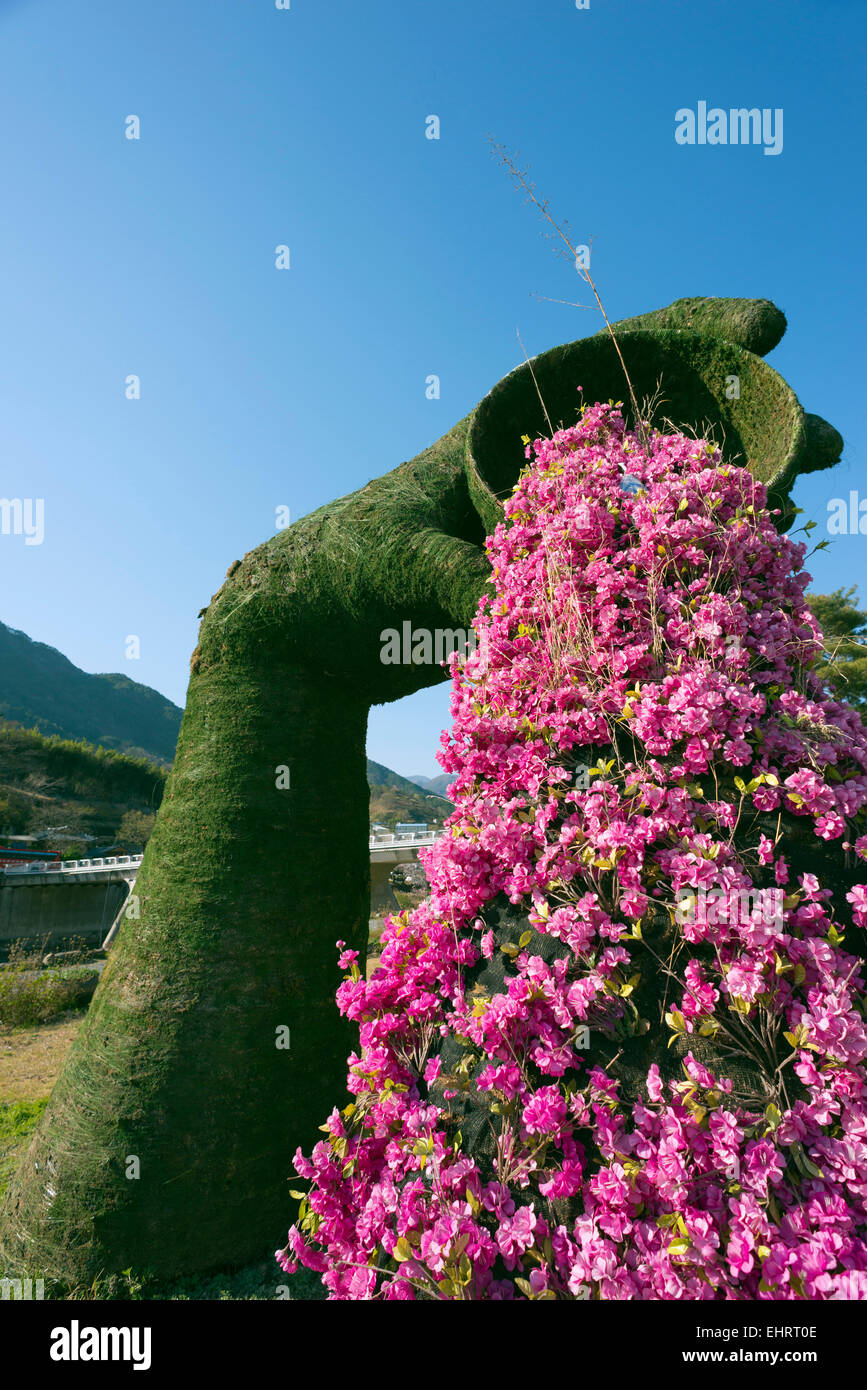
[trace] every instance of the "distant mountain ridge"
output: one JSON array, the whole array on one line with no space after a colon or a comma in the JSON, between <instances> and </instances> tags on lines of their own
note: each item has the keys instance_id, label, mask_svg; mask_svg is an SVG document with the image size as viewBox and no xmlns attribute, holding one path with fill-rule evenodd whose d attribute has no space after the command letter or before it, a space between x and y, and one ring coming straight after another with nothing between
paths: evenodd
<instances>
[{"instance_id":1,"label":"distant mountain ridge","mask_svg":"<svg viewBox=\"0 0 867 1390\"><path fill-rule=\"evenodd\" d=\"M120 673L90 674L83 671L56 649L0 622L0 717L26 728L37 727L43 735L57 735L63 738L84 739L93 744L170 765L173 759L182 715L181 709L155 690Z\"/></svg>"},{"instance_id":2,"label":"distant mountain ridge","mask_svg":"<svg viewBox=\"0 0 867 1390\"><path fill-rule=\"evenodd\" d=\"M385 823L400 821L430 822L444 820L452 811L453 807L448 800L428 789L421 788L419 784L396 773L384 766L367 759L367 778L370 789L370 820Z\"/></svg>"},{"instance_id":3,"label":"distant mountain ridge","mask_svg":"<svg viewBox=\"0 0 867 1390\"><path fill-rule=\"evenodd\" d=\"M173 760L183 711L160 693L121 674L90 674L83 671L56 649L0 622L0 719L26 729L37 728L42 735L78 740L139 758L144 757L168 768ZM434 786L426 788L369 759L366 774L371 791L370 820L441 821L452 812L451 804L441 797Z\"/></svg>"},{"instance_id":4,"label":"distant mountain ridge","mask_svg":"<svg viewBox=\"0 0 867 1390\"><path fill-rule=\"evenodd\" d=\"M455 780L457 773L443 773L434 778L430 778L419 775L413 775L409 780L428 791L442 797L448 798L448 789Z\"/></svg>"}]
</instances>

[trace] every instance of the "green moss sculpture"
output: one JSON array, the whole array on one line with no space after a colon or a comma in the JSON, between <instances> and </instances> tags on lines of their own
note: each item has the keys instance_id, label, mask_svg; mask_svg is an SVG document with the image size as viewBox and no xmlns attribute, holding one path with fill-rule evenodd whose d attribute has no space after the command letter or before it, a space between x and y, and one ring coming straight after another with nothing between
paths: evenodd
<instances>
[{"instance_id":1,"label":"green moss sculpture","mask_svg":"<svg viewBox=\"0 0 867 1390\"><path fill-rule=\"evenodd\" d=\"M235 563L204 614L174 766L135 889L141 913L124 921L94 999L0 1214L0 1268L27 1268L69 1284L129 1268L170 1276L242 1264L275 1247L285 1236L287 1182L296 1145L309 1146L324 1113L343 1096L347 1056L355 1041L336 1009L336 939L364 952L368 925L369 875L365 741L368 709L444 679L441 666L383 664L381 634L386 628L468 629L489 572L483 545L525 461L521 435L535 437L576 419L581 385L585 401L627 398L626 384L608 332L552 349L507 375L474 410L427 450L361 489L302 519ZM784 315L766 300L688 299L615 326L638 402L662 392L656 416L716 437L728 458L745 460L787 515L789 489L799 473L834 464L843 444L834 428L804 412L791 388L762 359L786 330Z\"/></svg>"}]
</instances>

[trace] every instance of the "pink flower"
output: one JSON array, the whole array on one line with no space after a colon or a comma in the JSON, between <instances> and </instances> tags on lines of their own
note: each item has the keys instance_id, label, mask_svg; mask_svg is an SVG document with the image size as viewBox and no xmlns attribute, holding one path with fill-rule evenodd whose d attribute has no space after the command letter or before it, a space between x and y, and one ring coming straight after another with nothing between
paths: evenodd
<instances>
[{"instance_id":1,"label":"pink flower","mask_svg":"<svg viewBox=\"0 0 867 1390\"><path fill-rule=\"evenodd\" d=\"M760 837L758 853L759 857L759 862L765 866L773 862L774 843L765 834L761 834Z\"/></svg>"},{"instance_id":2,"label":"pink flower","mask_svg":"<svg viewBox=\"0 0 867 1390\"><path fill-rule=\"evenodd\" d=\"M496 1241L507 1268L514 1269L520 1258L534 1242L534 1234L538 1219L530 1206L522 1206L512 1218L508 1218L499 1225L496 1234Z\"/></svg>"},{"instance_id":3,"label":"pink flower","mask_svg":"<svg viewBox=\"0 0 867 1390\"><path fill-rule=\"evenodd\" d=\"M332 1299L414 1299L420 1290L495 1302L526 1296L656 1300L858 1299L867 1295L867 1041L861 964L832 922L831 893L847 870L845 830L867 807L867 731L857 711L829 696L813 668L823 640L805 598L804 547L777 531L764 486L705 442L676 434L636 439L614 405L587 406L574 425L526 447L527 465L486 548L493 579L477 610L478 653L452 665L452 728L441 740L440 762L453 777L454 810L445 835L424 858L430 898L385 926L380 963L370 978L342 941L338 1006L359 1035L347 1069L352 1105L334 1110L311 1154L294 1160L310 1192L278 1262L315 1269ZM709 1039L712 1066L689 1052L667 1082L653 1062L643 1088L620 1082L604 1058L648 1028L657 1059L670 1058L669 1038ZM779 811L827 842L785 907L790 848L771 839ZM763 1113L738 1063L741 1039L773 1038L777 1061L747 1048L766 1085L798 1083ZM867 884L848 890L854 924L867 927ZM666 1026L646 1003L665 977ZM657 960L657 923L671 916L671 938ZM867 859L867 835L853 849Z\"/></svg>"},{"instance_id":4,"label":"pink flower","mask_svg":"<svg viewBox=\"0 0 867 1390\"><path fill-rule=\"evenodd\" d=\"M867 926L867 885L860 884L855 886L846 895L847 900L852 903L852 913L854 922L861 927Z\"/></svg>"},{"instance_id":5,"label":"pink flower","mask_svg":"<svg viewBox=\"0 0 867 1390\"><path fill-rule=\"evenodd\" d=\"M565 1121L567 1112L566 1103L558 1088L553 1086L540 1087L524 1108L523 1117L524 1126L528 1133L533 1134L554 1133Z\"/></svg>"},{"instance_id":6,"label":"pink flower","mask_svg":"<svg viewBox=\"0 0 867 1390\"><path fill-rule=\"evenodd\" d=\"M845 830L845 822L837 813L827 813L816 818L815 833L823 839L828 840L841 837Z\"/></svg>"}]
</instances>

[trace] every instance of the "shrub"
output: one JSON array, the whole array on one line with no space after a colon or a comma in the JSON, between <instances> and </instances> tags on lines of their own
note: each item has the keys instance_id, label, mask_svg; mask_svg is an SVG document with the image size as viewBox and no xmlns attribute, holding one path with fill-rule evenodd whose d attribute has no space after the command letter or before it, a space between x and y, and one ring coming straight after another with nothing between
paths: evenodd
<instances>
[{"instance_id":1,"label":"shrub","mask_svg":"<svg viewBox=\"0 0 867 1390\"><path fill-rule=\"evenodd\" d=\"M457 774L449 833L424 859L432 893L422 906L388 919L380 967L365 981L353 951L343 950L339 1008L360 1025L360 1050L349 1058L350 1104L322 1125L326 1137L295 1165L309 1185L279 1261L287 1272L306 1264L336 1298L563 1299L813 1299L867 1297L864 980L859 952L867 914L867 883L846 884L867 854L867 733L856 711L831 697L816 670L822 639L805 599L804 547L776 531L764 489L747 470L724 464L713 444L676 434L631 435L616 407L595 405L572 427L527 447L528 465L489 544L494 592L480 603L477 652L454 670L452 734L443 736L442 767Z\"/></svg>"},{"instance_id":2,"label":"shrub","mask_svg":"<svg viewBox=\"0 0 867 1390\"><path fill-rule=\"evenodd\" d=\"M30 1026L48 1021L70 1011L87 1007L98 983L98 972L85 966L72 965L62 969L42 969L42 947L19 944L10 949L9 962L0 972L0 1026L9 1028Z\"/></svg>"}]
</instances>

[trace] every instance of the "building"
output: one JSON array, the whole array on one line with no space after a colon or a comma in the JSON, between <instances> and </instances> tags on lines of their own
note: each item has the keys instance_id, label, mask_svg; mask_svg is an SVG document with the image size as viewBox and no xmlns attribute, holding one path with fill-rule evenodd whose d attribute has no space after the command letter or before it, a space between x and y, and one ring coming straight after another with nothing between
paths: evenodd
<instances>
[{"instance_id":1,"label":"building","mask_svg":"<svg viewBox=\"0 0 867 1390\"><path fill-rule=\"evenodd\" d=\"M40 862L54 863L58 861L58 855L56 851L40 851L24 847L8 847L0 846L0 869ZM12 837L17 839L26 837Z\"/></svg>"}]
</instances>

